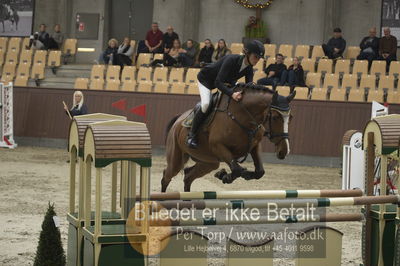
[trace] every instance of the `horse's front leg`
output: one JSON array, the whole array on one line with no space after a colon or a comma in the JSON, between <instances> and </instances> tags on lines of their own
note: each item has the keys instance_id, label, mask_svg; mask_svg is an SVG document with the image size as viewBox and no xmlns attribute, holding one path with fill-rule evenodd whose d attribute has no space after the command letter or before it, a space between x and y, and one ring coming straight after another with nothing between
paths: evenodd
<instances>
[{"instance_id":1,"label":"horse's front leg","mask_svg":"<svg viewBox=\"0 0 400 266\"><path fill-rule=\"evenodd\" d=\"M243 171L241 175L245 180L258 179L262 177L265 173L265 172L261 158L260 153L261 155L261 143L258 144L258 145L251 150L250 154L253 160L255 168L255 170L254 172L248 171Z\"/></svg>"},{"instance_id":2,"label":"horse's front leg","mask_svg":"<svg viewBox=\"0 0 400 266\"><path fill-rule=\"evenodd\" d=\"M211 145L211 149L214 154L222 161L226 163L229 167L232 173L228 173L223 169L216 173L215 176L216 177L221 180L225 183L232 183L236 178L240 177L242 173L245 169L241 167L238 163L234 158L232 153L230 152L228 148L221 144L214 144L216 145Z\"/></svg>"}]
</instances>

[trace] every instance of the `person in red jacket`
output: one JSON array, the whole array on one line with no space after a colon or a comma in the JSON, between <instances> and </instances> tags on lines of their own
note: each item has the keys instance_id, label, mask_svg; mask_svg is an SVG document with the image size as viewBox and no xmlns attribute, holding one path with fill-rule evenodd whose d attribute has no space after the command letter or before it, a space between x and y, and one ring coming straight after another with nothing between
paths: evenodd
<instances>
[{"instance_id":1,"label":"person in red jacket","mask_svg":"<svg viewBox=\"0 0 400 266\"><path fill-rule=\"evenodd\" d=\"M147 32L146 37L145 43L147 50L146 48L144 52L151 53L163 53L163 35L162 31L159 30L158 23L153 21L152 25L152 29Z\"/></svg>"}]
</instances>

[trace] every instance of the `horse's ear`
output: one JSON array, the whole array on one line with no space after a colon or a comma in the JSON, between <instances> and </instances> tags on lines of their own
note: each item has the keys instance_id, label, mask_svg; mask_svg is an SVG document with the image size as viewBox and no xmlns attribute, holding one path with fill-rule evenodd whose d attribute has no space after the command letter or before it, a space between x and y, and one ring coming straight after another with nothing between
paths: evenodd
<instances>
[{"instance_id":1,"label":"horse's ear","mask_svg":"<svg viewBox=\"0 0 400 266\"><path fill-rule=\"evenodd\" d=\"M289 103L295 98L296 93L295 89L290 95L286 97L286 98Z\"/></svg>"}]
</instances>

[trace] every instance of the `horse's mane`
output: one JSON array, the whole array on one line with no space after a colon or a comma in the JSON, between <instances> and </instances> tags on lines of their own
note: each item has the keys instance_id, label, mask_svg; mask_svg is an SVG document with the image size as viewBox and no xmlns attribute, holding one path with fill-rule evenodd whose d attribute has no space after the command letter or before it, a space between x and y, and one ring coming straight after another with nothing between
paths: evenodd
<instances>
[{"instance_id":1,"label":"horse's mane","mask_svg":"<svg viewBox=\"0 0 400 266\"><path fill-rule=\"evenodd\" d=\"M244 89L245 91L249 91L254 90L259 92L260 91L269 93L274 94L276 91L273 90L268 87L265 86L252 83L238 83L237 85L236 83L235 89Z\"/></svg>"}]
</instances>

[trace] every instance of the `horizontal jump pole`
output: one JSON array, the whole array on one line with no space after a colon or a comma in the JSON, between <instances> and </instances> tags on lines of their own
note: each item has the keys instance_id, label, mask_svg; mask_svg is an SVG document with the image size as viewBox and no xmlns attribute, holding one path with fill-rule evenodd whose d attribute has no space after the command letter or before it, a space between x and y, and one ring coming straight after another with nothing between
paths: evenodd
<instances>
[{"instance_id":1,"label":"horizontal jump pole","mask_svg":"<svg viewBox=\"0 0 400 266\"><path fill-rule=\"evenodd\" d=\"M205 219L200 216L196 217L191 217L194 218L190 220L172 219L160 219L150 218L150 226L198 226L205 225L203 226L212 225L232 225L255 224L271 224L294 223L308 223L327 222L331 222L360 221L364 218L364 214L325 214L321 215L317 215L300 217L292 216L285 218L264 216L260 216L258 220L250 220L228 219L224 216L216 218Z\"/></svg>"},{"instance_id":2,"label":"horizontal jump pole","mask_svg":"<svg viewBox=\"0 0 400 266\"><path fill-rule=\"evenodd\" d=\"M156 193L152 193L149 200L197 200L204 199L202 200L215 199L273 199L296 198L318 198L341 197L355 197L362 196L363 192L359 189L352 190L264 190L242 191L217 191L195 192L176 192Z\"/></svg>"},{"instance_id":3,"label":"horizontal jump pole","mask_svg":"<svg viewBox=\"0 0 400 266\"><path fill-rule=\"evenodd\" d=\"M327 198L305 199L299 199L265 200L261 199L257 200L197 200L190 201L180 200L156 201L153 201L151 205L152 212L156 212L162 209L176 209L180 210L185 209L224 209L266 208L272 204L279 208L283 208L292 207L297 208L310 206L317 207L347 206L378 204L385 204L389 203L396 204L400 202L400 195L388 195L386 196L374 196L352 197Z\"/></svg>"}]
</instances>

